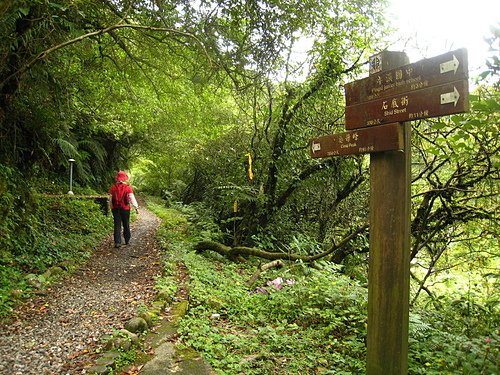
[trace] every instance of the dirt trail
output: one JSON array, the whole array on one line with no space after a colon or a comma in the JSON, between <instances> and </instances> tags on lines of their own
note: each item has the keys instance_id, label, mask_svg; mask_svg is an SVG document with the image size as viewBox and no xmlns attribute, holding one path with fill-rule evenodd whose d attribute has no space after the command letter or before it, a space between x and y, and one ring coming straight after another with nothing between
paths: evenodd
<instances>
[{"instance_id":1,"label":"dirt trail","mask_svg":"<svg viewBox=\"0 0 500 375\"><path fill-rule=\"evenodd\" d=\"M159 245L154 235L160 220L146 209L141 209L139 217L132 226L132 238L129 246L114 249L111 235L102 243L91 258L77 271L46 290L43 295L34 298L16 310L14 323L0 325L0 374L10 375L71 374L85 374L85 369L92 365L95 358L94 352L102 336L122 327L125 322L135 315L139 304L148 304L154 297L154 277L161 272Z\"/></svg>"}]
</instances>

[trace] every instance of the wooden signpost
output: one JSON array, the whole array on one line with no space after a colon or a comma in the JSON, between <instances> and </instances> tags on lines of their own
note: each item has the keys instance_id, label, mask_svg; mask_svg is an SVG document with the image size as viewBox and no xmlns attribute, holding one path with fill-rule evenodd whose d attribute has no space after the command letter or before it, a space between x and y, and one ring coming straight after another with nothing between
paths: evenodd
<instances>
[{"instance_id":1,"label":"wooden signpost","mask_svg":"<svg viewBox=\"0 0 500 375\"><path fill-rule=\"evenodd\" d=\"M385 66L380 68L377 73L370 74L369 77L346 84L345 88L346 106L350 106L385 97L395 96L404 93L435 86L455 81L467 80L468 76L467 50L463 49L455 50L432 58L421 60L415 63L410 64L392 69L388 69ZM371 60L376 61L379 66L381 66L380 55L375 55Z\"/></svg>"},{"instance_id":2,"label":"wooden signpost","mask_svg":"<svg viewBox=\"0 0 500 375\"><path fill-rule=\"evenodd\" d=\"M380 125L389 122L401 122L465 112L468 110L468 86L467 81L462 80L431 87L415 91L379 99L346 107L346 129L354 129L376 125Z\"/></svg>"},{"instance_id":3,"label":"wooden signpost","mask_svg":"<svg viewBox=\"0 0 500 375\"><path fill-rule=\"evenodd\" d=\"M357 131L341 133L316 138L311 141L311 157L318 158L334 156L362 154L393 150L403 150L403 136L401 126L397 123L393 123L385 125L371 128L361 129Z\"/></svg>"},{"instance_id":4,"label":"wooden signpost","mask_svg":"<svg viewBox=\"0 0 500 375\"><path fill-rule=\"evenodd\" d=\"M425 59L418 62L391 69L387 71L383 70L365 79L345 84L346 100L346 129L353 129L383 124L383 123L409 121L464 112L468 110L468 67L466 50L461 49L429 59Z\"/></svg>"},{"instance_id":5,"label":"wooden signpost","mask_svg":"<svg viewBox=\"0 0 500 375\"><path fill-rule=\"evenodd\" d=\"M408 331L409 307L410 230L411 125L403 123L404 152L389 152L370 154L370 232L368 290L367 366L367 375L407 375ZM396 52L385 52L382 57L390 69L408 62L407 54Z\"/></svg>"},{"instance_id":6,"label":"wooden signpost","mask_svg":"<svg viewBox=\"0 0 500 375\"><path fill-rule=\"evenodd\" d=\"M408 65L406 53L385 51L370 58L370 77L346 85L346 129L351 131L312 139L310 143L312 157L322 157L370 153L370 248L368 300L367 365L366 375L406 375L408 370L409 269L410 243L411 127L407 121L468 111L467 52L461 49Z\"/></svg>"}]
</instances>

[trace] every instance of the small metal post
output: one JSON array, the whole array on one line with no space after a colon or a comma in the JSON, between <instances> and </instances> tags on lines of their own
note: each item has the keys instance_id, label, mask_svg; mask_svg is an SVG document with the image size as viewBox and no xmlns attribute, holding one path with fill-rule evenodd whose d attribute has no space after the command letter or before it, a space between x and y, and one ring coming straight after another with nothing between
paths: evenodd
<instances>
[{"instance_id":1,"label":"small metal post","mask_svg":"<svg viewBox=\"0 0 500 375\"><path fill-rule=\"evenodd\" d=\"M70 188L68 192L69 195L74 195L73 191L72 191L73 173L73 164L75 161L76 160L71 158L68 160L70 163Z\"/></svg>"}]
</instances>

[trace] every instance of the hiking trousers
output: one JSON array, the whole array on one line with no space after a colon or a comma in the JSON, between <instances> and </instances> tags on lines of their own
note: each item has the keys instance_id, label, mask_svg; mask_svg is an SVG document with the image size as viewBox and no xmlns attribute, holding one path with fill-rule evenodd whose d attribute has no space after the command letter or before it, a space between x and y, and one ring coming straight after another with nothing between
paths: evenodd
<instances>
[{"instance_id":1,"label":"hiking trousers","mask_svg":"<svg viewBox=\"0 0 500 375\"><path fill-rule=\"evenodd\" d=\"M126 210L121 208L114 208L112 210L114 225L114 241L115 245L121 245L121 238L122 226L123 228L123 236L125 241L125 245L129 243L131 237L130 224L130 210Z\"/></svg>"}]
</instances>

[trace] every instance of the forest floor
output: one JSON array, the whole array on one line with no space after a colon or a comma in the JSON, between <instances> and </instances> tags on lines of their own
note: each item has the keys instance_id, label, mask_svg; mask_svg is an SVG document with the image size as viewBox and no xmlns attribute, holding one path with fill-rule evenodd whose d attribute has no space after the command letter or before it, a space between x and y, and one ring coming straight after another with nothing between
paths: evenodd
<instances>
[{"instance_id":1,"label":"forest floor","mask_svg":"<svg viewBox=\"0 0 500 375\"><path fill-rule=\"evenodd\" d=\"M136 315L138 306L149 305L155 296L154 286L155 276L161 274L160 247L154 235L161 221L147 209L142 209L140 214L132 226L132 238L129 245L115 250L111 235L100 244L90 259L76 271L42 291L18 308L10 322L0 324L0 374L12 375L41 374L79 374L86 373L86 369L93 365L97 355L96 350L102 345L101 338L123 327L126 322Z\"/></svg>"}]
</instances>

